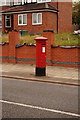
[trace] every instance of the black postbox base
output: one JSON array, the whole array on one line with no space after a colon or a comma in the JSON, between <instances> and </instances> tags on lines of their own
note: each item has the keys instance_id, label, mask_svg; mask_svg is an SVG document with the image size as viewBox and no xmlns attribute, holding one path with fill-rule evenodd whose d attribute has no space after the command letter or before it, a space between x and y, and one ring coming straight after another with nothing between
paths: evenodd
<instances>
[{"instance_id":1,"label":"black postbox base","mask_svg":"<svg viewBox=\"0 0 80 120\"><path fill-rule=\"evenodd\" d=\"M36 76L46 76L46 68L44 67L36 67Z\"/></svg>"}]
</instances>

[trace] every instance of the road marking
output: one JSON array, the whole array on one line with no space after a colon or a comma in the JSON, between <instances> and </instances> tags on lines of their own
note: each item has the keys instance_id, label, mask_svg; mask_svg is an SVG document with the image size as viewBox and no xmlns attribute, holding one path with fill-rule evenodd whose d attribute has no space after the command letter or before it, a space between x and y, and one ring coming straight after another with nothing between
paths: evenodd
<instances>
[{"instance_id":1,"label":"road marking","mask_svg":"<svg viewBox=\"0 0 80 120\"><path fill-rule=\"evenodd\" d=\"M42 110L55 113L63 114L71 116L80 117L80 115L75 113L67 112L57 110L53 109L45 108L36 106L30 105L19 103L12 102L3 100L0 100L1 103L5 103L19 106L31 108L35 109Z\"/></svg>"}]
</instances>

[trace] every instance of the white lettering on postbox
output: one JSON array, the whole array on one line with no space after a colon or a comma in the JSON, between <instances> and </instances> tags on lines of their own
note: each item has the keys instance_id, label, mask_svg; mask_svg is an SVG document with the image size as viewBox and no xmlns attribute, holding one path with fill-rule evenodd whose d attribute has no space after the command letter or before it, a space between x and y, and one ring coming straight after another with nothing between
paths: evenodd
<instances>
[{"instance_id":1,"label":"white lettering on postbox","mask_svg":"<svg viewBox=\"0 0 80 120\"><path fill-rule=\"evenodd\" d=\"M42 53L45 53L45 47L42 47Z\"/></svg>"}]
</instances>

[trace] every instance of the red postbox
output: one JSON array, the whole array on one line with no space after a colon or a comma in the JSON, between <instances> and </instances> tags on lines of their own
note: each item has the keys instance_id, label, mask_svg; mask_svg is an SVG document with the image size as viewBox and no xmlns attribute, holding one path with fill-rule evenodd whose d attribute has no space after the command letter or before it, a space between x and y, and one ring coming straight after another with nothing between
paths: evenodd
<instances>
[{"instance_id":1,"label":"red postbox","mask_svg":"<svg viewBox=\"0 0 80 120\"><path fill-rule=\"evenodd\" d=\"M35 37L36 43L36 76L45 76L46 74L46 42L47 38L43 37L37 37L36 39Z\"/></svg>"}]
</instances>

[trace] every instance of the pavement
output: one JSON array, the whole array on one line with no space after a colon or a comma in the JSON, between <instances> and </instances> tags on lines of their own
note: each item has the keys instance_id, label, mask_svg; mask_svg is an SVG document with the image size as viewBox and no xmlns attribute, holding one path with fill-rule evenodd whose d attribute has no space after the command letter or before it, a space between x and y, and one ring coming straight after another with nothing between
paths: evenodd
<instances>
[{"instance_id":1,"label":"pavement","mask_svg":"<svg viewBox=\"0 0 80 120\"><path fill-rule=\"evenodd\" d=\"M79 75L79 68L61 67L62 66L46 66L46 76L35 76L35 65L31 64L20 64L16 63L18 64L7 63L3 63L1 64L0 62L0 77L12 78L25 80L36 81L42 82L55 83L60 84L71 85L80 86Z\"/></svg>"}]
</instances>

